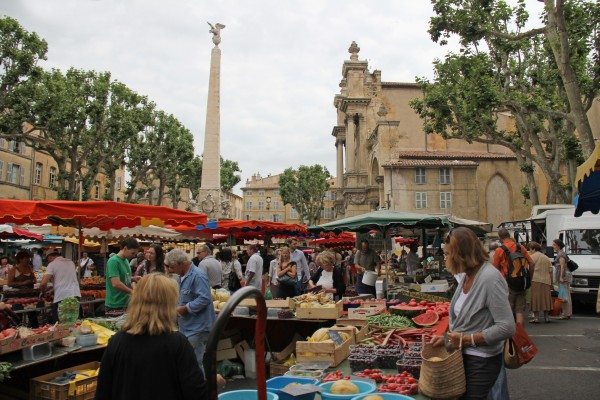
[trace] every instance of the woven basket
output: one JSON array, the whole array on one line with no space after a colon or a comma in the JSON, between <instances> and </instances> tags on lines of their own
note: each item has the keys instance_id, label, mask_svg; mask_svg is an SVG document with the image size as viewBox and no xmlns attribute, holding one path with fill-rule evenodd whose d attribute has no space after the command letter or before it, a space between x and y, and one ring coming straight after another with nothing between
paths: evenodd
<instances>
[{"instance_id":1,"label":"woven basket","mask_svg":"<svg viewBox=\"0 0 600 400\"><path fill-rule=\"evenodd\" d=\"M424 342L422 352L422 363L419 381L419 391L432 399L453 399L458 398L466 392L466 383L462 353L462 337L461 337L459 349L449 353L444 346L434 347L429 343ZM433 357L439 357L443 361L428 361Z\"/></svg>"}]
</instances>

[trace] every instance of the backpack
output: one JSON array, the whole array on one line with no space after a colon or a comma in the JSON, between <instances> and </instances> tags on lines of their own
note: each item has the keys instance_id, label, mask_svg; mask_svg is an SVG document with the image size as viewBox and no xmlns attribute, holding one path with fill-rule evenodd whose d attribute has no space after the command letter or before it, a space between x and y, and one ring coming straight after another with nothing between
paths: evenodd
<instances>
[{"instance_id":1,"label":"backpack","mask_svg":"<svg viewBox=\"0 0 600 400\"><path fill-rule=\"evenodd\" d=\"M568 259L566 265L569 271L572 272L573 272L579 268L578 264L576 263L570 259Z\"/></svg>"},{"instance_id":2,"label":"backpack","mask_svg":"<svg viewBox=\"0 0 600 400\"><path fill-rule=\"evenodd\" d=\"M529 271L529 264L522 251L522 245L517 244L516 252L512 252L504 245L501 246L505 253L508 261L508 272L506 277L507 283L509 288L516 292L522 292L528 289L531 285L531 277Z\"/></svg>"}]
</instances>

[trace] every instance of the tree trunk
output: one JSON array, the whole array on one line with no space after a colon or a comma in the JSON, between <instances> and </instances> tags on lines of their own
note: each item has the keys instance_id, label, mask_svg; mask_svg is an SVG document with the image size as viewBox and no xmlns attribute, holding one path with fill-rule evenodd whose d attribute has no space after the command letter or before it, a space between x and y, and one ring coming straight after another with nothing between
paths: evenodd
<instances>
[{"instance_id":1,"label":"tree trunk","mask_svg":"<svg viewBox=\"0 0 600 400\"><path fill-rule=\"evenodd\" d=\"M595 146L593 134L585 111L579 86L576 75L570 63L570 48L562 4L562 0L556 0L556 6L554 6L554 0L545 0L545 5L548 16L546 35L556 62L566 93L569 105L571 110L570 114L578 131L583 153L587 159L593 151Z\"/></svg>"},{"instance_id":2,"label":"tree trunk","mask_svg":"<svg viewBox=\"0 0 600 400\"><path fill-rule=\"evenodd\" d=\"M162 205L162 204L165 188L164 178L160 178L159 181L158 194L158 198L156 204L157 205L159 206Z\"/></svg>"}]
</instances>

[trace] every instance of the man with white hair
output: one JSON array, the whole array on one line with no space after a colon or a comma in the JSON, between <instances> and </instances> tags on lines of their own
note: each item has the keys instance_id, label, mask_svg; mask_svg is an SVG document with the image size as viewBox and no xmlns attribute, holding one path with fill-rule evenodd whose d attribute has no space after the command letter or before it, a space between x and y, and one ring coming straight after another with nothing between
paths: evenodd
<instances>
[{"instance_id":1,"label":"man with white hair","mask_svg":"<svg viewBox=\"0 0 600 400\"><path fill-rule=\"evenodd\" d=\"M203 371L203 359L209 334L216 318L212 302L210 285L208 277L205 271L193 265L187 254L183 250L173 249L166 254L164 262L166 268L169 272L178 274L181 278L179 285L180 291L177 310L179 331L187 337L194 349L199 366Z\"/></svg>"}]
</instances>

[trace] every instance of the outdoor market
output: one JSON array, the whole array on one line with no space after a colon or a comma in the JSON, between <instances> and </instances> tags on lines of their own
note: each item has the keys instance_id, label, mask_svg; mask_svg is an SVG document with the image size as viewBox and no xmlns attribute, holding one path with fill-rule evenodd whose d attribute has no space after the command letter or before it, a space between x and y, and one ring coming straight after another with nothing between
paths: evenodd
<instances>
[{"instance_id":1,"label":"outdoor market","mask_svg":"<svg viewBox=\"0 0 600 400\"><path fill-rule=\"evenodd\" d=\"M322 399L455 398L465 391L465 375L453 366L462 361L458 350L448 341L446 347L432 347L432 339L448 332L450 299L457 284L444 262L445 239L462 226L487 246L490 224L447 216L395 212L382 210L311 227L263 221L207 220L206 215L160 207L108 202L32 201L0 200L0 225L3 259L16 263L14 268L3 265L2 316L0 338L0 362L3 372L0 393L8 398L63 399L95 399L99 372L109 340L126 323L128 308L116 317L108 312L117 309L106 301L114 278L105 279L110 260L122 257L124 243L140 243L130 254L128 277L140 284L155 271L182 283L187 273L178 278L170 255L180 251L189 267L193 253L217 261L218 283L212 282L211 267L204 265L210 282L210 311L218 315L207 333L205 354L202 359L208 391L222 399L245 398L252 390L260 398L311 399L320 394ZM68 261L78 294L56 300L63 275L55 270L51 256ZM256 253L263 257L254 281L247 275ZM281 277L289 272L290 260L299 260L292 284ZM361 268L361 254L373 254L373 268ZM41 257L41 266L36 270L34 253ZM305 275L298 253L310 271ZM52 283L44 278L54 273ZM358 246L355 258L350 251ZM16 279L28 275L30 280Z\"/></svg>"}]
</instances>

